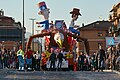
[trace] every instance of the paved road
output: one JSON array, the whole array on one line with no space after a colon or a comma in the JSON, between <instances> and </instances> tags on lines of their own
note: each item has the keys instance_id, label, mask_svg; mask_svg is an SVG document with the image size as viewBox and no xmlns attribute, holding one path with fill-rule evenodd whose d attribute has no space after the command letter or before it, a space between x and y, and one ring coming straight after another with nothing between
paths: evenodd
<instances>
[{"instance_id":1,"label":"paved road","mask_svg":"<svg viewBox=\"0 0 120 80\"><path fill-rule=\"evenodd\" d=\"M22 72L15 70L10 70L6 69L4 70L0 70L0 80L120 80L120 74L113 72L108 71L100 72L82 71L84 72L78 71L64 71L66 72L62 71L58 72L59 71L51 71L53 72L49 71L33 71L29 72L31 71L28 72L24 71L26 72Z\"/></svg>"}]
</instances>

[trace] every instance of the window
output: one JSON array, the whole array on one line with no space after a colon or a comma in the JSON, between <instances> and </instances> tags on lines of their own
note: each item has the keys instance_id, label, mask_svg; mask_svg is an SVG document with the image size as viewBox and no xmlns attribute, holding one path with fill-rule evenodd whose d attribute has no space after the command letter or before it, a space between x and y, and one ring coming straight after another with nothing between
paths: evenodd
<instances>
[{"instance_id":1,"label":"window","mask_svg":"<svg viewBox=\"0 0 120 80\"><path fill-rule=\"evenodd\" d=\"M98 37L102 37L103 35L103 33L102 32L98 32Z\"/></svg>"}]
</instances>

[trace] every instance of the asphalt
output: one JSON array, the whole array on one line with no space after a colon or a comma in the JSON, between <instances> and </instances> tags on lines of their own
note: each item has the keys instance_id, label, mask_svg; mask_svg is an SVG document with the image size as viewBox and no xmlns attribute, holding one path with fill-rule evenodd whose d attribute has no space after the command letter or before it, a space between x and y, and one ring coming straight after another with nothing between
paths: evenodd
<instances>
[{"instance_id":1,"label":"asphalt","mask_svg":"<svg viewBox=\"0 0 120 80\"><path fill-rule=\"evenodd\" d=\"M115 71L113 70L114 71L108 70L104 70L104 72L99 72L95 71L97 72L85 71L21 71L6 69L2 70L0 70L0 80L120 80L120 72Z\"/></svg>"}]
</instances>

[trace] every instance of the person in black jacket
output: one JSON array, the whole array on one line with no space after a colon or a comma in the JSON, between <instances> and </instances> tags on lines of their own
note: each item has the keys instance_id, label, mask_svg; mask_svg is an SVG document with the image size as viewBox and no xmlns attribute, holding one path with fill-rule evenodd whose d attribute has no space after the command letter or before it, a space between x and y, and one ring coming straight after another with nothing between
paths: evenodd
<instances>
[{"instance_id":1,"label":"person in black jacket","mask_svg":"<svg viewBox=\"0 0 120 80\"><path fill-rule=\"evenodd\" d=\"M64 58L63 53L62 55L61 50L59 50L59 52L57 56L58 60L58 62L57 69L60 70L61 70L63 58Z\"/></svg>"},{"instance_id":2,"label":"person in black jacket","mask_svg":"<svg viewBox=\"0 0 120 80\"><path fill-rule=\"evenodd\" d=\"M105 51L101 48L103 47L100 47L97 54L98 64L98 73L100 69L103 73L104 64L105 58L106 60Z\"/></svg>"},{"instance_id":3,"label":"person in black jacket","mask_svg":"<svg viewBox=\"0 0 120 80\"><path fill-rule=\"evenodd\" d=\"M84 70L83 65L84 67L84 61L85 57L83 52L81 52L78 58L78 70L81 71L79 70L83 71Z\"/></svg>"},{"instance_id":4,"label":"person in black jacket","mask_svg":"<svg viewBox=\"0 0 120 80\"><path fill-rule=\"evenodd\" d=\"M54 50L50 56L50 60L49 58L50 64L50 70L52 70L52 66L53 66L53 70L55 70L55 67L56 55L54 52Z\"/></svg>"}]
</instances>

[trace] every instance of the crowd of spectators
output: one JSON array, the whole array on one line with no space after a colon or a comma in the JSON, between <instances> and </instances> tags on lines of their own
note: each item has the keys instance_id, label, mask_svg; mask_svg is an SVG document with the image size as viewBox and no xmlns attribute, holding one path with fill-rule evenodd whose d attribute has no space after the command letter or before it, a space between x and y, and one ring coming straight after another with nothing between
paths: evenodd
<instances>
[{"instance_id":1,"label":"crowd of spectators","mask_svg":"<svg viewBox=\"0 0 120 80\"><path fill-rule=\"evenodd\" d=\"M15 51L8 49L7 49L3 47L3 48L0 49L0 69L9 68L17 68L18 64L17 65L18 61Z\"/></svg>"},{"instance_id":2,"label":"crowd of spectators","mask_svg":"<svg viewBox=\"0 0 120 80\"><path fill-rule=\"evenodd\" d=\"M73 64L73 65L70 65L70 63L68 60L68 70L72 70L85 71L103 71L105 69L120 70L120 51L119 47L113 46L108 47L106 50L105 50L100 47L98 51L97 51L92 54L88 55L89 54L85 54L82 52L80 52L79 55L78 55L73 59L72 59L74 63ZM55 61L57 60L59 61L57 67L57 69L55 70L62 70L61 68L63 59L67 60L71 59L66 57L68 56L65 56L64 51L59 49L58 49L56 53L56 50L53 50L49 56L48 58L46 54L44 51L41 55L39 51L34 52L30 49L27 50L29 51L24 52L24 65L25 69L30 70L28 69L35 70L39 70L37 71L43 70L47 70L46 68L46 64L48 60L52 63L50 65L50 69L51 69L53 65L53 68L56 68L55 65ZM19 62L18 55L16 54L20 54L12 50L8 49L5 49L4 47L0 49L0 69L8 68L13 69L19 69ZM71 55L75 55L71 52L68 52L72 54ZM75 63L76 66L74 66ZM73 57L75 56L71 56Z\"/></svg>"},{"instance_id":3,"label":"crowd of spectators","mask_svg":"<svg viewBox=\"0 0 120 80\"><path fill-rule=\"evenodd\" d=\"M103 71L103 69L110 70L108 69L115 70L120 70L120 51L119 47L114 46L110 46L112 47L109 47L105 50L100 47L99 50L90 55L85 54L82 52L79 54L77 62L78 62L78 67L77 65L78 69L79 70L83 71L84 69L84 71L88 70L95 71L96 70L101 71L99 70Z\"/></svg>"}]
</instances>

